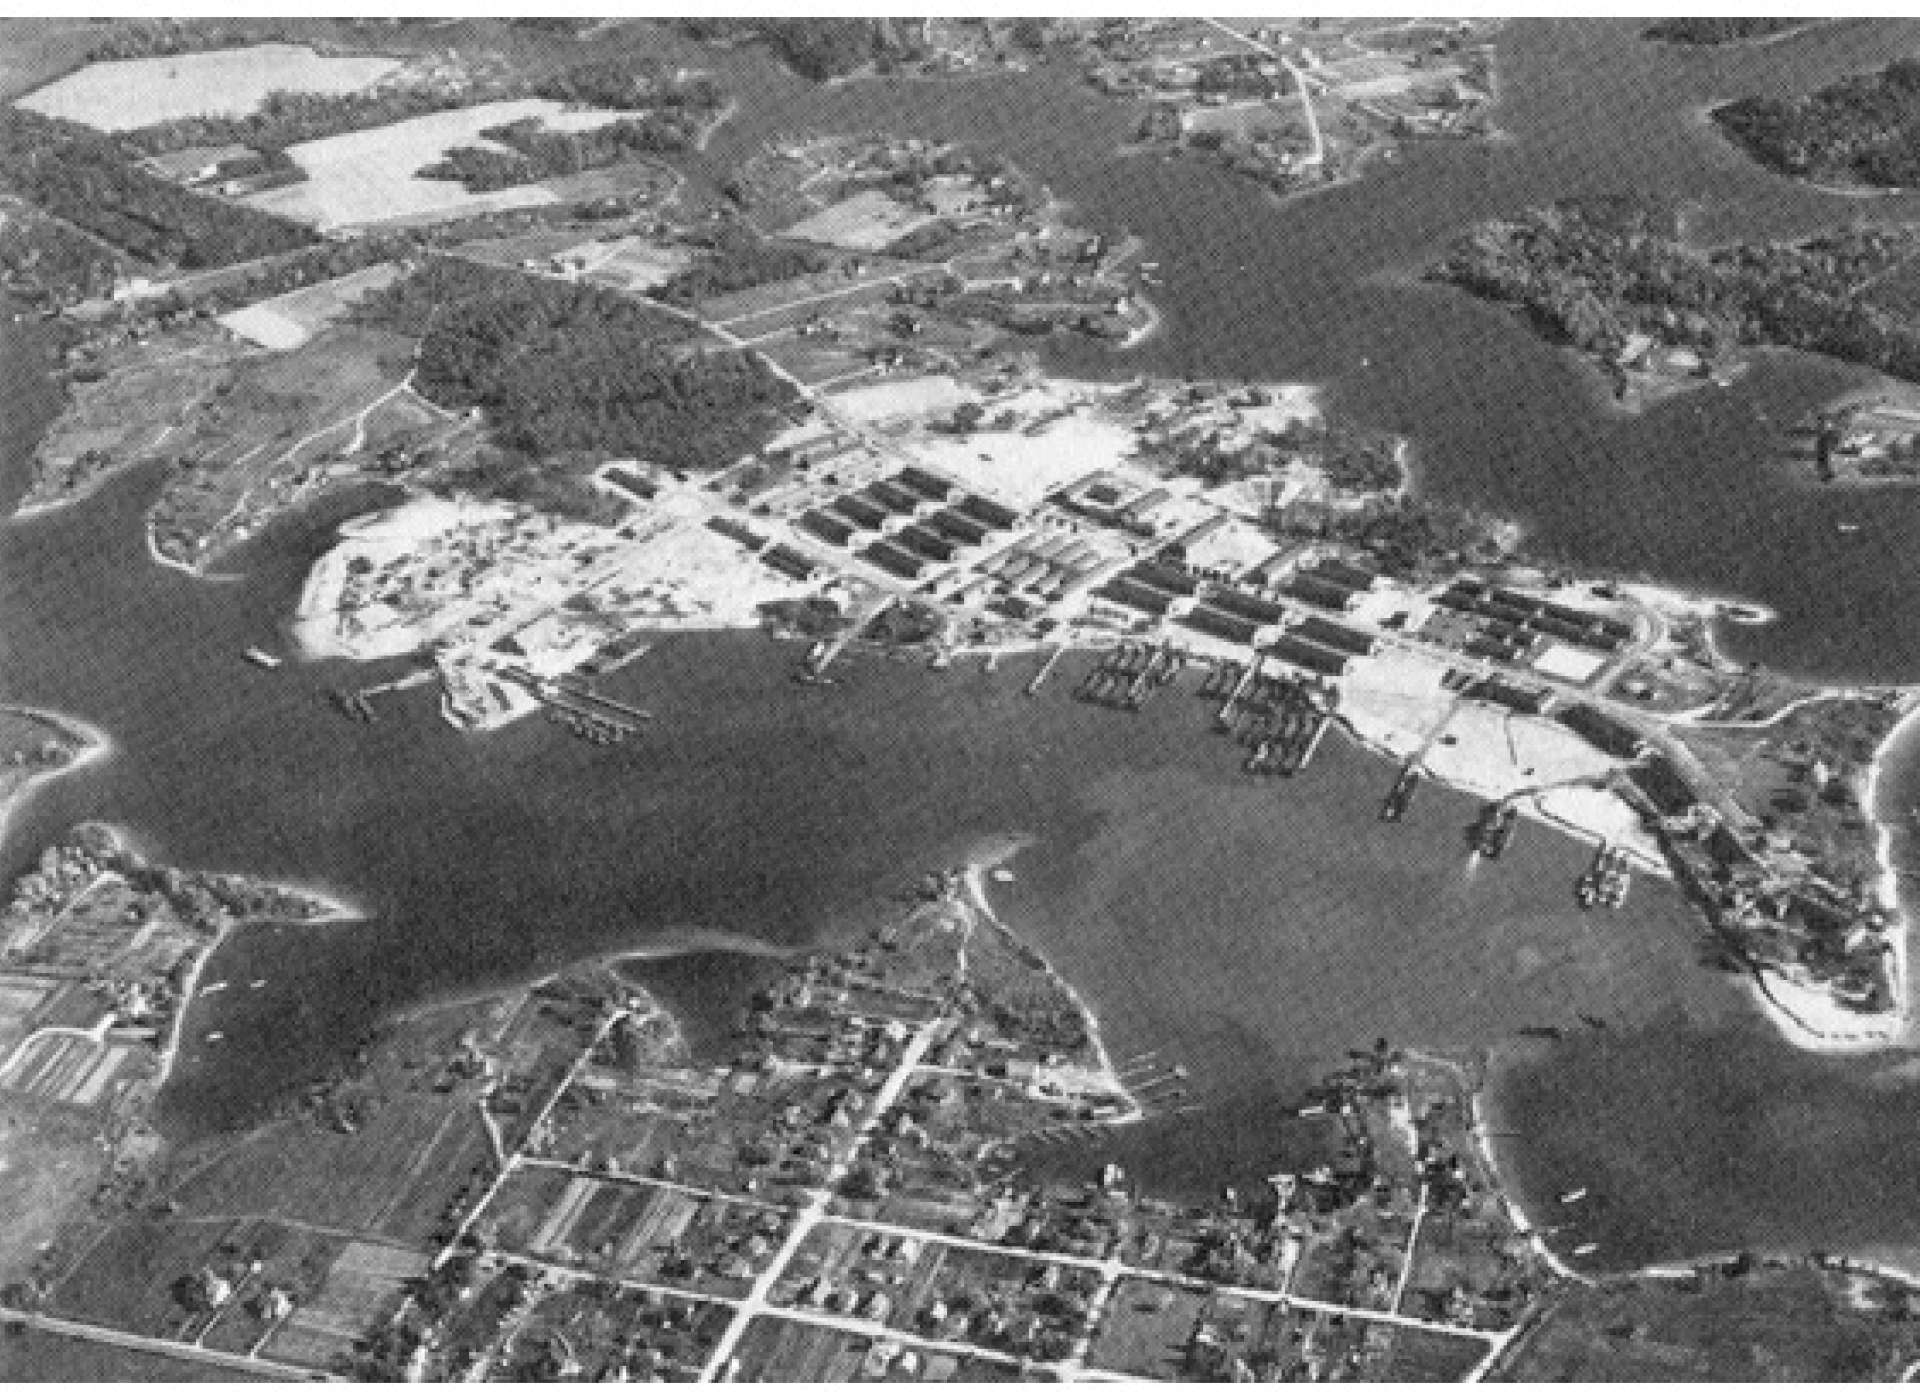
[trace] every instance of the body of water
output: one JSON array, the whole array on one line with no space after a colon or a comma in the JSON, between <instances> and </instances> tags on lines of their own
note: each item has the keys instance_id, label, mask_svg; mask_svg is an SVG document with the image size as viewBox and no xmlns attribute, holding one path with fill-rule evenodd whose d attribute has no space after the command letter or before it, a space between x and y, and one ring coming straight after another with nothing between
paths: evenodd
<instances>
[{"instance_id":1,"label":"body of water","mask_svg":"<svg viewBox=\"0 0 1920 1400\"><path fill-rule=\"evenodd\" d=\"M1262 1171L1290 1149L1279 1109L1319 1070L1376 1035L1441 1047L1501 1043L1525 1025L1604 1023L1505 1073L1497 1096L1505 1156L1530 1204L1577 1180L1592 1187L1589 1232L1605 1265L1800 1237L1848 1246L1920 1237L1920 1187L1907 1171L1920 1102L1901 1059L1820 1061L1780 1046L1732 984L1699 966L1700 924L1668 887L1642 880L1624 913L1584 916L1571 905L1580 848L1535 828L1499 863L1464 859L1469 802L1428 788L1399 828L1374 820L1391 769L1338 743L1295 783L1250 784L1196 702L1170 693L1137 718L1073 705L1070 672L1030 701L1017 665L994 677L856 661L835 689L792 688L787 650L754 635L670 637L616 682L660 717L626 748L601 751L534 723L480 738L446 730L424 692L389 699L371 728L341 723L321 701L327 687L382 672L336 664L257 671L238 653L274 641L306 566L356 499L273 529L236 562L243 584L202 583L152 565L138 527L151 472L63 514L0 527L0 696L84 716L115 736L116 759L43 791L7 835L6 874L82 817L122 822L173 862L294 878L340 891L370 915L353 925L252 931L223 950L210 975L264 990L202 1002L166 1111L184 1131L239 1122L326 1066L390 1010L451 991L502 984L587 956L652 947L664 996L718 1046L757 976L738 940L796 948L878 919L914 875L993 833L1033 836L996 900L1090 997L1121 1054L1156 1049L1189 1065L1202 1114L1152 1123L1110 1151L1170 1184ZM1166 277L1166 331L1126 358L1060 354L1072 372L1223 375L1325 382L1342 411L1413 437L1424 490L1513 513L1555 554L1765 602L1781 620L1728 639L1743 654L1804 674L1920 679L1920 634L1906 610L1920 493L1818 494L1776 463L1780 427L1857 378L1834 364L1770 356L1745 381L1630 418L1607 408L1592 374L1500 312L1406 279L1470 223L1561 196L1638 190L1691 202L1703 237L1782 236L1852 217L1861 205L1796 189L1746 165L1700 122L1703 102L1753 89L1798 90L1882 61L1915 27L1846 22L1767 49L1699 56L1638 44L1629 25L1524 23L1502 38L1502 143L1418 149L1358 183L1282 204L1198 164L1114 155L1133 117L1052 71L1004 79L805 88L748 51L721 58L747 105L709 154L716 172L777 131L879 129L963 137L1011 153L1099 224L1144 234ZM31 331L10 327L0 341L13 388L0 403L0 464L11 500L53 396L32 369ZM1899 812L1917 801L1899 775L1885 798Z\"/></svg>"}]
</instances>

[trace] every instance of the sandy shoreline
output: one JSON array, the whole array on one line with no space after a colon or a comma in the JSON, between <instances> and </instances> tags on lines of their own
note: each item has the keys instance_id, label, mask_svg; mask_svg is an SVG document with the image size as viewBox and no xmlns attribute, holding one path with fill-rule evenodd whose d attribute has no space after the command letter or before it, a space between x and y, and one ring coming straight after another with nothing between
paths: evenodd
<instances>
[{"instance_id":1,"label":"sandy shoreline","mask_svg":"<svg viewBox=\"0 0 1920 1400\"><path fill-rule=\"evenodd\" d=\"M36 773L24 782L0 803L0 844L4 844L13 815L25 807L35 793L44 786L88 767L104 762L117 751L114 741L105 731L77 718L38 707L0 703L0 710L31 719L56 731L66 740L80 743L79 752L66 762Z\"/></svg>"},{"instance_id":2,"label":"sandy shoreline","mask_svg":"<svg viewBox=\"0 0 1920 1400\"><path fill-rule=\"evenodd\" d=\"M1034 941L1019 938L1018 934L993 911L985 888L988 869L1003 865L1033 843L1035 838L1000 838L988 846L975 849L964 868L963 887L977 917L985 919L1021 943L1037 957L1083 1017L1104 1090L1127 1103L1124 1112L1102 1119L1103 1126L1116 1127L1144 1121L1147 1114L1137 1098L1126 1088L1111 1057L1096 1012L1081 990L1062 974Z\"/></svg>"}]
</instances>

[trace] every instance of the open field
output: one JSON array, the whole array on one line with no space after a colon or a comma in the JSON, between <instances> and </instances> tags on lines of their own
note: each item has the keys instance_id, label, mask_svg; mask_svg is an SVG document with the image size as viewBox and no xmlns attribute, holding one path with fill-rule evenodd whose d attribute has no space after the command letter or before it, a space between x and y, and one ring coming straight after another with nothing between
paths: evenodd
<instances>
[{"instance_id":1,"label":"open field","mask_svg":"<svg viewBox=\"0 0 1920 1400\"><path fill-rule=\"evenodd\" d=\"M244 201L251 206L324 229L411 220L451 218L480 211L554 204L558 197L538 184L473 195L456 181L419 179L415 172L438 161L453 147L490 144L479 135L484 129L530 118L573 129L620 119L618 112L566 111L561 103L542 98L487 103L418 117L380 127L293 145L287 152L308 177L300 183L258 193Z\"/></svg>"},{"instance_id":2,"label":"open field","mask_svg":"<svg viewBox=\"0 0 1920 1400\"><path fill-rule=\"evenodd\" d=\"M453 1200L491 1160L470 1081L448 1067L461 1055L457 1042L465 1019L428 1018L408 1024L359 1080L333 1090L323 1113L274 1122L220 1148L213 1158L191 1157L181 1164L173 1194L187 1213L271 1214L322 1227L424 1244L442 1223Z\"/></svg>"},{"instance_id":3,"label":"open field","mask_svg":"<svg viewBox=\"0 0 1920 1400\"><path fill-rule=\"evenodd\" d=\"M336 1363L355 1341L391 1315L407 1282L425 1272L429 1257L421 1252L362 1242L348 1244L331 1262L317 1296L300 1304L264 1347L265 1354L291 1364L320 1367Z\"/></svg>"},{"instance_id":4,"label":"open field","mask_svg":"<svg viewBox=\"0 0 1920 1400\"><path fill-rule=\"evenodd\" d=\"M370 54L322 55L304 46L273 44L92 64L19 100L19 106L107 131L125 131L198 115L242 116L255 112L270 93L280 91L336 94L354 92L373 84L401 66L396 59Z\"/></svg>"},{"instance_id":5,"label":"open field","mask_svg":"<svg viewBox=\"0 0 1920 1400\"><path fill-rule=\"evenodd\" d=\"M1915 1324L1898 1319L1874 1301L1872 1288L1806 1268L1768 1267L1730 1279L1713 1279L1691 1286L1649 1283L1569 1294L1503 1366L1504 1378L1522 1382L1786 1382L1889 1381L1896 1378L1914 1343Z\"/></svg>"},{"instance_id":6,"label":"open field","mask_svg":"<svg viewBox=\"0 0 1920 1400\"><path fill-rule=\"evenodd\" d=\"M409 367L409 343L401 337L354 327L336 327L288 353L242 359L228 389L191 426L191 432L167 445L190 465L170 477L152 514L155 545L170 558L197 564L246 537L252 527L242 508L260 515L318 485L321 465L369 446L366 424L374 407L396 393Z\"/></svg>"},{"instance_id":7,"label":"open field","mask_svg":"<svg viewBox=\"0 0 1920 1400\"><path fill-rule=\"evenodd\" d=\"M203 1361L179 1359L31 1327L0 1327L0 1385L39 1383L158 1383L180 1385L207 1383L244 1383L258 1379L245 1372L222 1365L214 1355Z\"/></svg>"},{"instance_id":8,"label":"open field","mask_svg":"<svg viewBox=\"0 0 1920 1400\"><path fill-rule=\"evenodd\" d=\"M381 263L317 285L302 288L251 305L217 318L232 332L268 350L281 351L296 349L335 321L366 296L391 284L402 274L398 264Z\"/></svg>"},{"instance_id":9,"label":"open field","mask_svg":"<svg viewBox=\"0 0 1920 1400\"><path fill-rule=\"evenodd\" d=\"M163 450L229 380L232 351L223 333L209 329L176 336L164 352L135 347L106 361L103 378L75 383L64 411L51 427L36 454L36 475L20 506L24 510L42 509L82 496L115 472Z\"/></svg>"},{"instance_id":10,"label":"open field","mask_svg":"<svg viewBox=\"0 0 1920 1400\"><path fill-rule=\"evenodd\" d=\"M24 1278L60 1226L82 1206L106 1171L108 1157L96 1143L97 1125L72 1115L40 1110L24 1111L15 1103L0 1097L0 1197L7 1205L0 1212L0 1284Z\"/></svg>"},{"instance_id":11,"label":"open field","mask_svg":"<svg viewBox=\"0 0 1920 1400\"><path fill-rule=\"evenodd\" d=\"M936 215L902 205L880 190L862 191L819 211L785 230L784 236L816 242L856 251L876 251L936 220Z\"/></svg>"}]
</instances>

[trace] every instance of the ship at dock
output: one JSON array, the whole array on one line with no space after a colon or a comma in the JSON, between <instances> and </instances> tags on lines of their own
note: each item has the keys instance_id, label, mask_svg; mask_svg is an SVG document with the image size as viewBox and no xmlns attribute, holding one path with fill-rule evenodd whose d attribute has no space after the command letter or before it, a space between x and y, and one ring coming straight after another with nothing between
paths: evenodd
<instances>
[{"instance_id":1,"label":"ship at dock","mask_svg":"<svg viewBox=\"0 0 1920 1400\"><path fill-rule=\"evenodd\" d=\"M1623 906L1631 879L1626 852L1609 844L1603 844L1589 869L1576 884L1576 899L1582 909L1601 907L1617 909Z\"/></svg>"},{"instance_id":2,"label":"ship at dock","mask_svg":"<svg viewBox=\"0 0 1920 1400\"><path fill-rule=\"evenodd\" d=\"M1471 832L1471 840L1474 851L1480 856L1491 859L1501 857L1510 846L1518 826L1518 808L1512 801L1488 802L1483 808Z\"/></svg>"},{"instance_id":3,"label":"ship at dock","mask_svg":"<svg viewBox=\"0 0 1920 1400\"><path fill-rule=\"evenodd\" d=\"M1398 822L1404 818L1423 775L1418 763L1410 760L1401 770L1392 788L1383 803L1379 814L1381 821Z\"/></svg>"}]
</instances>

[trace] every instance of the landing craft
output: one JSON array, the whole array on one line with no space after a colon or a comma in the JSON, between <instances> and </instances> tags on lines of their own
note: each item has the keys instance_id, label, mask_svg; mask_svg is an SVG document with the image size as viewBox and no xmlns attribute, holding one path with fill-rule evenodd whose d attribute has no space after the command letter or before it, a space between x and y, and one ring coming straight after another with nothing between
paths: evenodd
<instances>
[{"instance_id":1,"label":"landing craft","mask_svg":"<svg viewBox=\"0 0 1920 1400\"><path fill-rule=\"evenodd\" d=\"M200 996L208 996L227 989L229 984L225 981L220 981L210 984L201 990Z\"/></svg>"},{"instance_id":2,"label":"landing craft","mask_svg":"<svg viewBox=\"0 0 1920 1400\"><path fill-rule=\"evenodd\" d=\"M1583 1186L1562 1194L1559 1199L1561 1205L1569 1205L1574 1204L1586 1198L1589 1193L1589 1188Z\"/></svg>"},{"instance_id":3,"label":"landing craft","mask_svg":"<svg viewBox=\"0 0 1920 1400\"><path fill-rule=\"evenodd\" d=\"M212 1044L222 1041L225 1037L223 1032L214 1031L207 1034L205 1038L206 1043Z\"/></svg>"},{"instance_id":4,"label":"landing craft","mask_svg":"<svg viewBox=\"0 0 1920 1400\"><path fill-rule=\"evenodd\" d=\"M1572 1252L1575 1257L1585 1257L1594 1253L1600 1248L1596 1242L1588 1242L1577 1246Z\"/></svg>"}]
</instances>

